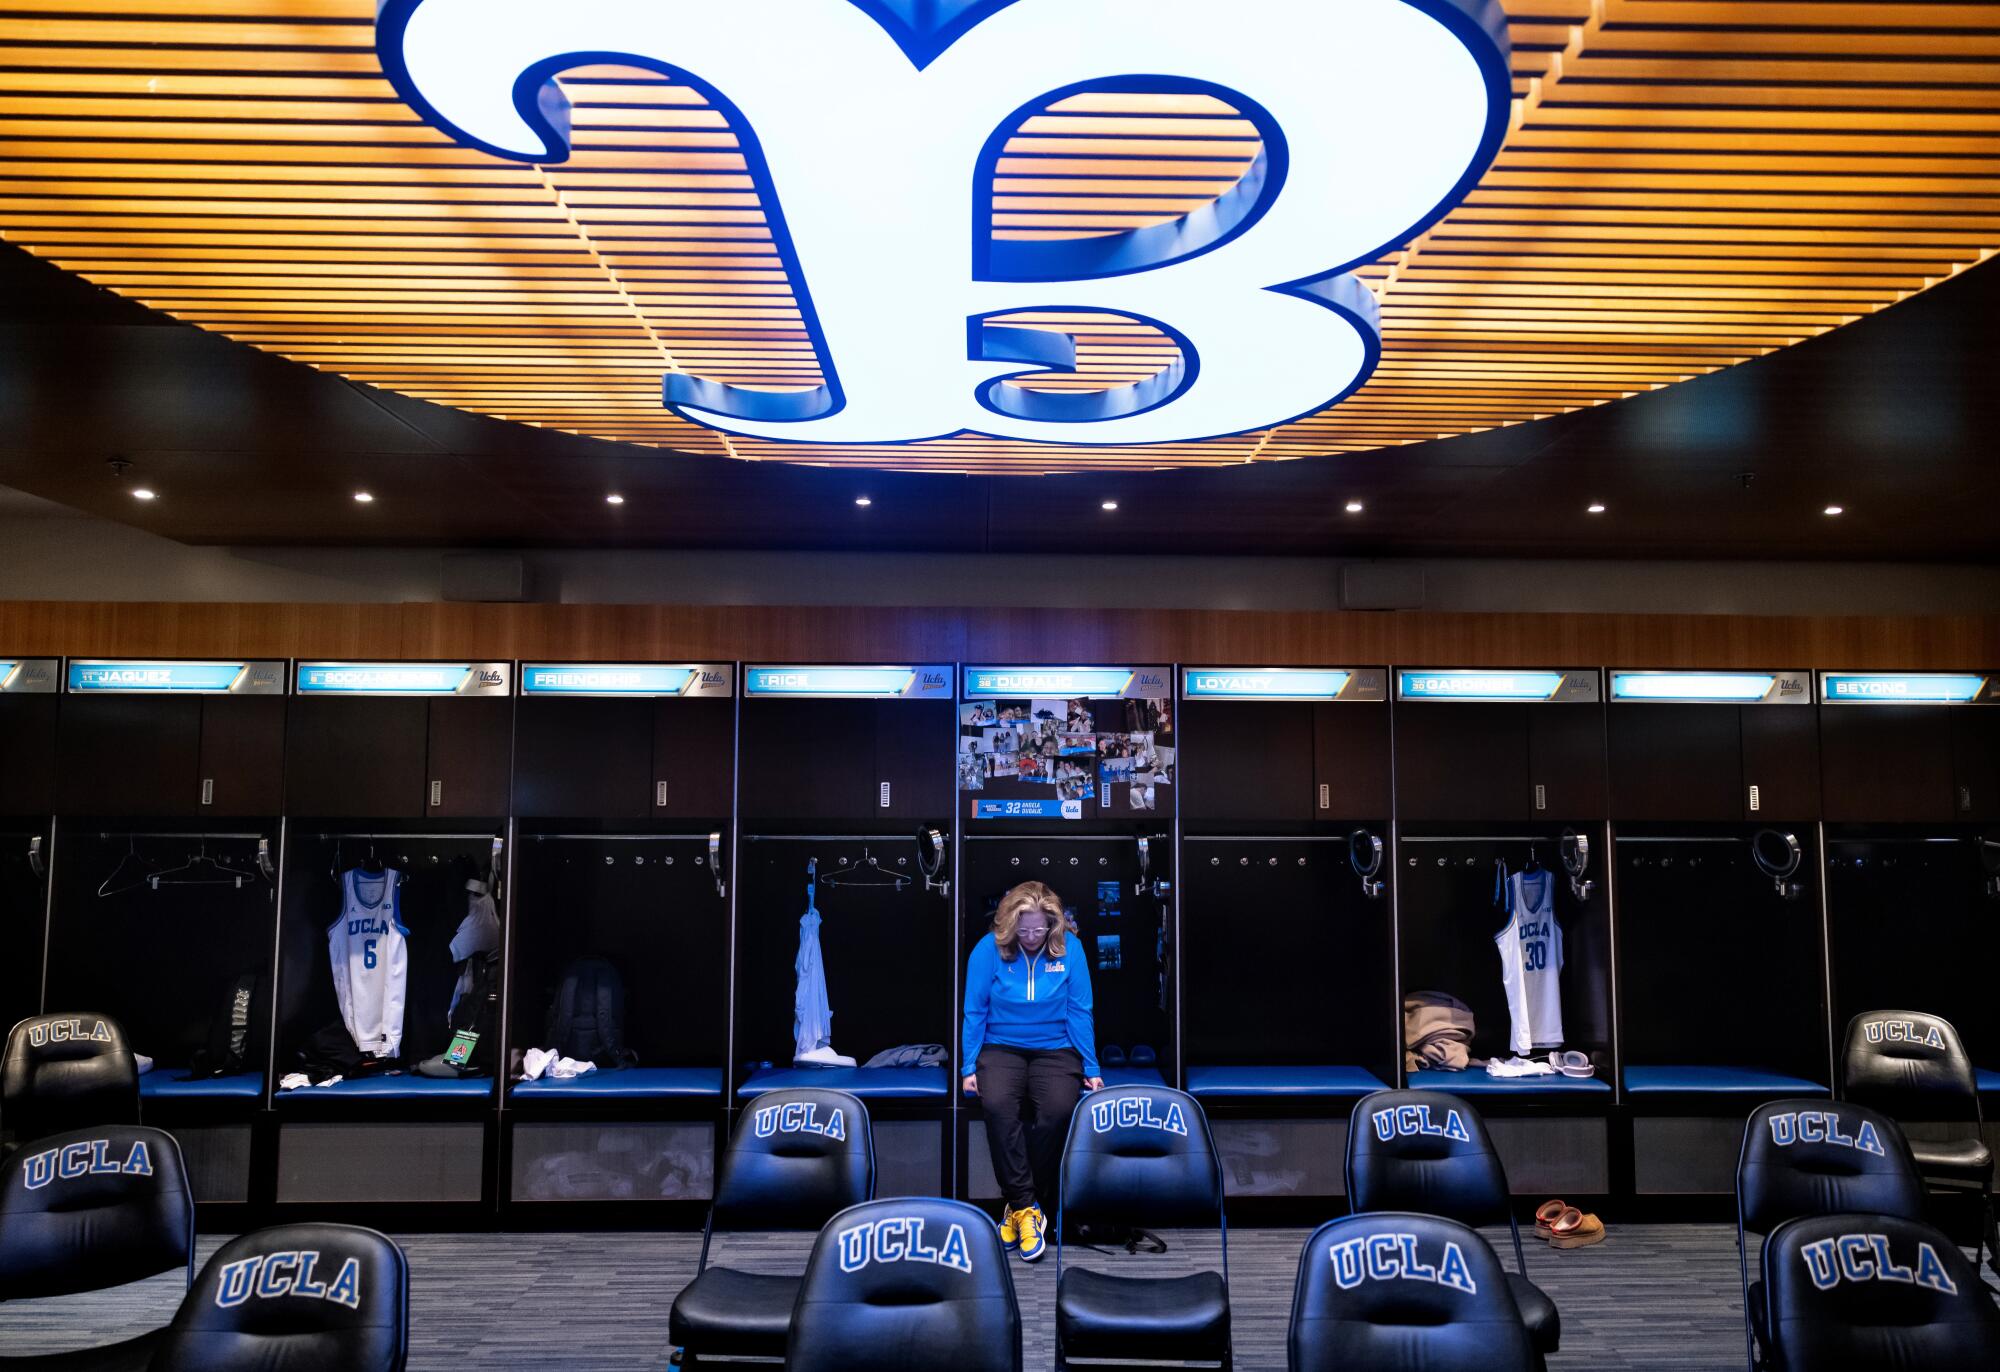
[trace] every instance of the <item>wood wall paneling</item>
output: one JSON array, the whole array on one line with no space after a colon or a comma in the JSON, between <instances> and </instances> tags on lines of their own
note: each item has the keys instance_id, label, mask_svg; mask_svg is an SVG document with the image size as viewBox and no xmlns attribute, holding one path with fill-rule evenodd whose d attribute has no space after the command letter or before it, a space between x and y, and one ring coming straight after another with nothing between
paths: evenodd
<instances>
[{"instance_id":1,"label":"wood wall paneling","mask_svg":"<svg viewBox=\"0 0 2000 1372\"><path fill-rule=\"evenodd\" d=\"M1905 670L1978 668L2000 662L2000 615L1944 617L1793 617L1694 615L1506 614L782 606L196 603L0 601L0 640L11 653L58 655L614 660L764 659L782 661L1178 661L1443 663L1494 666L1642 662L1662 668L1762 668L1777 660L1810 668Z\"/></svg>"}]
</instances>

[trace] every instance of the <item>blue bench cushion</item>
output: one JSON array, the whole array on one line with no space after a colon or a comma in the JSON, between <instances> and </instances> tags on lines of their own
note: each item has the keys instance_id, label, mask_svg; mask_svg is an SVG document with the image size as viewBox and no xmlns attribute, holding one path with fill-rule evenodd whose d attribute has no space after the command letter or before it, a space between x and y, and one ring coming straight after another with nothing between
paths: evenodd
<instances>
[{"instance_id":1,"label":"blue bench cushion","mask_svg":"<svg viewBox=\"0 0 2000 1372\"><path fill-rule=\"evenodd\" d=\"M1455 1072L1427 1069L1408 1073L1409 1088L1447 1091L1461 1095L1519 1095L1574 1093L1611 1094L1610 1084L1599 1077L1576 1078L1560 1075L1505 1078L1491 1076L1481 1068Z\"/></svg>"},{"instance_id":2,"label":"blue bench cushion","mask_svg":"<svg viewBox=\"0 0 2000 1372\"><path fill-rule=\"evenodd\" d=\"M1631 1094L1718 1094L1783 1096L1827 1094L1827 1087L1805 1079L1753 1066L1675 1065L1628 1066L1625 1071L1626 1091Z\"/></svg>"},{"instance_id":3,"label":"blue bench cushion","mask_svg":"<svg viewBox=\"0 0 2000 1372\"><path fill-rule=\"evenodd\" d=\"M493 1078L489 1076L453 1079L430 1078L408 1073L360 1078L348 1078L330 1086L311 1086L274 1093L277 1101L305 1099L362 1098L379 1100L410 1099L436 1100L449 1098L468 1099L489 1097L493 1088Z\"/></svg>"},{"instance_id":4,"label":"blue bench cushion","mask_svg":"<svg viewBox=\"0 0 2000 1372\"><path fill-rule=\"evenodd\" d=\"M263 1076L260 1071L214 1077L192 1078L187 1070L156 1068L140 1077L140 1095L145 1099L227 1098L259 1100L263 1089Z\"/></svg>"},{"instance_id":5,"label":"blue bench cushion","mask_svg":"<svg viewBox=\"0 0 2000 1372\"><path fill-rule=\"evenodd\" d=\"M612 1070L599 1070L568 1079L547 1078L512 1083L509 1090L516 1099L542 1099L568 1097L614 1098L719 1097L723 1088L721 1068L625 1068Z\"/></svg>"},{"instance_id":6,"label":"blue bench cushion","mask_svg":"<svg viewBox=\"0 0 2000 1372\"><path fill-rule=\"evenodd\" d=\"M847 1091L862 1098L887 1099L948 1099L948 1071L944 1066L905 1068L774 1068L753 1073L738 1089L739 1097L750 1098L778 1088L807 1087Z\"/></svg>"},{"instance_id":7,"label":"blue bench cushion","mask_svg":"<svg viewBox=\"0 0 2000 1372\"><path fill-rule=\"evenodd\" d=\"M1356 1066L1203 1066L1187 1068L1188 1092L1197 1097L1275 1097L1292 1096L1325 1097L1361 1096L1387 1088L1385 1083L1373 1074Z\"/></svg>"},{"instance_id":8,"label":"blue bench cushion","mask_svg":"<svg viewBox=\"0 0 2000 1372\"><path fill-rule=\"evenodd\" d=\"M2000 1093L2000 1072L1979 1067L1976 1071L1977 1086L1980 1093Z\"/></svg>"}]
</instances>

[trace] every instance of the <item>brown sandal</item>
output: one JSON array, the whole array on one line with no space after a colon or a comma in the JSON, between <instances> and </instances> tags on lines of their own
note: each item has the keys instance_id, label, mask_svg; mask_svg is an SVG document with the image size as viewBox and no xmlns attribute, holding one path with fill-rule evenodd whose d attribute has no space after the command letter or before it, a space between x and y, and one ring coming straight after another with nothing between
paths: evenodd
<instances>
[{"instance_id":1,"label":"brown sandal","mask_svg":"<svg viewBox=\"0 0 2000 1372\"><path fill-rule=\"evenodd\" d=\"M1569 1208L1564 1201L1557 1199L1545 1203L1534 1211L1534 1227L1536 1236L1546 1242L1552 1238L1551 1226Z\"/></svg>"},{"instance_id":2,"label":"brown sandal","mask_svg":"<svg viewBox=\"0 0 2000 1372\"><path fill-rule=\"evenodd\" d=\"M1606 1234L1602 1221L1593 1214L1587 1214L1573 1207L1566 1207L1562 1213L1551 1225L1551 1245L1559 1250L1592 1245L1604 1241Z\"/></svg>"}]
</instances>

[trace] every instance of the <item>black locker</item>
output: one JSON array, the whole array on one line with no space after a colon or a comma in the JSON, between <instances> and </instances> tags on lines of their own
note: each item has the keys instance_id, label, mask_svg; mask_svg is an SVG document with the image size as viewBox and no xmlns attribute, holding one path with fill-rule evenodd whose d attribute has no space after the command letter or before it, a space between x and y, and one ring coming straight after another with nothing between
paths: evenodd
<instances>
[{"instance_id":1,"label":"black locker","mask_svg":"<svg viewBox=\"0 0 2000 1372\"><path fill-rule=\"evenodd\" d=\"M1817 820L1821 812L1821 794L1818 722L1812 709L1800 707L1764 708L1745 706L1739 710L1742 745L1742 814L1745 819ZM1750 810L1749 789L1753 786L1758 789L1758 808Z\"/></svg>"},{"instance_id":2,"label":"black locker","mask_svg":"<svg viewBox=\"0 0 2000 1372\"><path fill-rule=\"evenodd\" d=\"M150 815L193 813L198 809L197 777L201 758L202 699L194 696L148 696L115 694L68 696L61 711L57 809L61 814Z\"/></svg>"},{"instance_id":3,"label":"black locker","mask_svg":"<svg viewBox=\"0 0 2000 1372\"><path fill-rule=\"evenodd\" d=\"M1618 703L1609 708L1608 729L1613 818L1635 821L1666 820L1715 821L1735 817L1743 807L1742 727L1738 707L1702 704ZM1810 710L1794 710L1811 724Z\"/></svg>"},{"instance_id":4,"label":"black locker","mask_svg":"<svg viewBox=\"0 0 2000 1372\"><path fill-rule=\"evenodd\" d=\"M424 816L429 702L416 697L332 698L306 695L291 699L287 720L285 771L286 813L295 816L362 816L415 819Z\"/></svg>"},{"instance_id":5,"label":"black locker","mask_svg":"<svg viewBox=\"0 0 2000 1372\"><path fill-rule=\"evenodd\" d=\"M1951 710L1950 706L1830 704L1820 709L1821 761L1825 819L1836 822L1948 822L1955 817Z\"/></svg>"},{"instance_id":6,"label":"black locker","mask_svg":"<svg viewBox=\"0 0 2000 1372\"><path fill-rule=\"evenodd\" d=\"M286 697L272 696L211 696L202 698L200 752L195 791L200 813L220 815L271 815L279 813L282 805Z\"/></svg>"},{"instance_id":7,"label":"black locker","mask_svg":"<svg viewBox=\"0 0 2000 1372\"><path fill-rule=\"evenodd\" d=\"M1602 818L1606 813L1602 706L1594 703L1515 707L1527 711L1529 748L1529 813L1539 818L1568 819Z\"/></svg>"},{"instance_id":8,"label":"black locker","mask_svg":"<svg viewBox=\"0 0 2000 1372\"><path fill-rule=\"evenodd\" d=\"M653 813L650 752L633 744L651 735L653 700L604 698L553 699L525 696L518 702L513 779L513 812L523 817L591 817L622 820L645 818Z\"/></svg>"},{"instance_id":9,"label":"black locker","mask_svg":"<svg viewBox=\"0 0 2000 1372\"><path fill-rule=\"evenodd\" d=\"M1181 812L1187 824L1309 821L1318 815L1314 781L1320 772L1314 703L1302 701L1217 702L1183 700L1179 707L1187 726L1180 752L1185 775L1192 778ZM1336 816L1386 813L1386 804L1375 810L1333 809ZM1240 765L1244 757L1258 760L1255 768ZM1342 784L1340 776L1326 778L1330 786ZM1348 709L1346 715L1364 715L1369 712ZM1329 744L1337 729L1328 725Z\"/></svg>"},{"instance_id":10,"label":"black locker","mask_svg":"<svg viewBox=\"0 0 2000 1372\"><path fill-rule=\"evenodd\" d=\"M876 700L875 747L875 787L866 811L884 818L939 820L953 813L952 731L953 705L948 701ZM880 786L885 783L890 787L888 807L881 806Z\"/></svg>"},{"instance_id":11,"label":"black locker","mask_svg":"<svg viewBox=\"0 0 2000 1372\"><path fill-rule=\"evenodd\" d=\"M1397 812L1404 820L1522 820L1533 816L1529 782L1529 732L1526 706L1500 703L1416 703L1398 703L1394 715Z\"/></svg>"},{"instance_id":12,"label":"black locker","mask_svg":"<svg viewBox=\"0 0 2000 1372\"><path fill-rule=\"evenodd\" d=\"M511 755L511 700L507 698L450 698L429 700L428 775L424 813L433 818L499 817L507 813Z\"/></svg>"},{"instance_id":13,"label":"black locker","mask_svg":"<svg viewBox=\"0 0 2000 1372\"><path fill-rule=\"evenodd\" d=\"M734 807L735 741L734 700L727 698L660 699L652 701L652 769L644 813L658 817L716 819L732 815Z\"/></svg>"},{"instance_id":14,"label":"black locker","mask_svg":"<svg viewBox=\"0 0 2000 1372\"><path fill-rule=\"evenodd\" d=\"M1952 725L1955 784L1953 799L1955 817L1966 822L1986 822L2000 820L2000 706L1954 706L1947 711Z\"/></svg>"},{"instance_id":15,"label":"black locker","mask_svg":"<svg viewBox=\"0 0 2000 1372\"><path fill-rule=\"evenodd\" d=\"M859 699L761 700L753 697L743 702L741 808L743 819L837 819L882 814L875 782L877 722L880 702Z\"/></svg>"},{"instance_id":16,"label":"black locker","mask_svg":"<svg viewBox=\"0 0 2000 1372\"><path fill-rule=\"evenodd\" d=\"M1311 818L1341 821L1357 817L1385 817L1392 813L1390 715L1387 709L1357 709L1340 702L1324 701L1312 703L1314 766Z\"/></svg>"},{"instance_id":17,"label":"black locker","mask_svg":"<svg viewBox=\"0 0 2000 1372\"><path fill-rule=\"evenodd\" d=\"M54 811L59 699L53 692L29 694L0 694L0 757L5 759L6 784L0 788L0 812L24 815L47 815Z\"/></svg>"}]
</instances>

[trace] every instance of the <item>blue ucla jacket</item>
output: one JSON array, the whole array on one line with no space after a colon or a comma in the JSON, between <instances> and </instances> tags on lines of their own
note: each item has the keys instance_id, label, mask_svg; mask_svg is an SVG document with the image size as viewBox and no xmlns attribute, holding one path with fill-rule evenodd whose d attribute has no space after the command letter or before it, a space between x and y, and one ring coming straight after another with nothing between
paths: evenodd
<instances>
[{"instance_id":1,"label":"blue ucla jacket","mask_svg":"<svg viewBox=\"0 0 2000 1372\"><path fill-rule=\"evenodd\" d=\"M1011 962L1002 958L990 931L975 947L968 960L962 1043L964 1072L970 1074L976 1067L978 1052L984 1044L1045 1051L1072 1047L1081 1055L1085 1077L1101 1076L1095 1045L1092 996L1087 954L1080 935L1070 934L1066 956L1054 957L1046 947L1034 957L1020 951Z\"/></svg>"}]
</instances>

